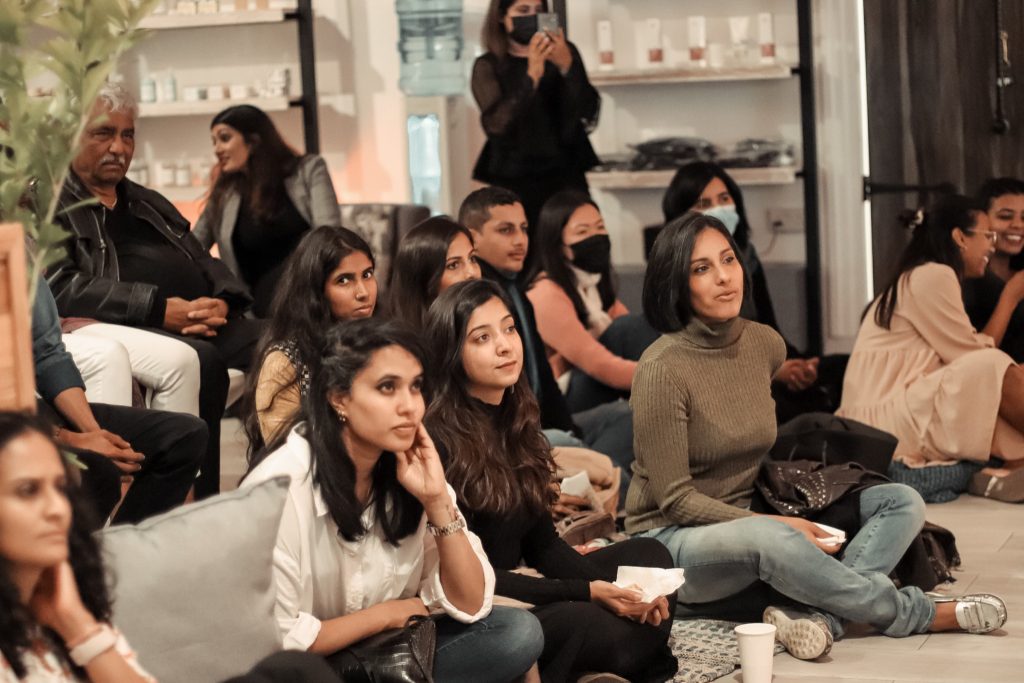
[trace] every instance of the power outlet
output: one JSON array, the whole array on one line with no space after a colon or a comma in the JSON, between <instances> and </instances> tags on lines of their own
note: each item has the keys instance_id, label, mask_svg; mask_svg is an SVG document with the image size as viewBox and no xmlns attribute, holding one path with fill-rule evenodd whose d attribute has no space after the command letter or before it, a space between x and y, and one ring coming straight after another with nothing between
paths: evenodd
<instances>
[{"instance_id":1,"label":"power outlet","mask_svg":"<svg viewBox=\"0 0 1024 683\"><path fill-rule=\"evenodd\" d=\"M767 223L768 228L776 233L803 233L805 228L804 219L804 212L802 208L788 208L774 208L768 209L766 213Z\"/></svg>"}]
</instances>

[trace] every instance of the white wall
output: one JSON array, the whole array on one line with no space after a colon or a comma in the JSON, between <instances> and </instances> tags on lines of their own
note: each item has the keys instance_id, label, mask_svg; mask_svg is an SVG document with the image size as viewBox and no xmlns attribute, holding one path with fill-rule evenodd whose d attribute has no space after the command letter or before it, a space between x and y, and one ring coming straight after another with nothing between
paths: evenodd
<instances>
[{"instance_id":1,"label":"white wall","mask_svg":"<svg viewBox=\"0 0 1024 683\"><path fill-rule=\"evenodd\" d=\"M317 78L321 109L321 151L329 163L341 201L407 201L410 194L406 175L405 98L398 88L399 68L397 19L393 0L314 0ZM815 0L815 43L826 346L831 351L850 347L860 312L870 293L870 244L864 232L864 207L860 199L860 178L864 171L859 6L856 1ZM795 78L786 81L695 84L605 90L601 122L592 139L599 153L622 151L627 143L662 134L696 134L725 145L749 135L782 137L800 142L798 85ZM670 54L685 47L685 17L701 12L709 17L708 42L728 42L726 16L773 12L780 58L796 60L796 20L793 0L599 0L574 0L569 3L571 37L590 66L597 63L594 29L597 19L610 18L614 23L618 66L636 65L639 25L646 17L661 17ZM156 32L136 53L145 54L150 69L175 68L179 91L187 85L265 78L273 68L288 66L298 87L297 40L293 23L280 25ZM614 235L616 263L642 264L641 226L660 221L660 190L595 193ZM766 216L768 210L802 208L802 185L744 189L754 227L754 240L766 262L803 263L803 232L779 234L773 246ZM209 116L172 119L142 119L139 126L140 155L148 144L156 158L210 157ZM454 103L463 129L450 131L464 168L471 168L483 142L477 111L467 87L467 97ZM478 36L488 0L463 0L467 74L478 49ZM302 146L301 115L294 110L273 115L283 133L297 148ZM134 56L127 57L120 68L132 81L136 71Z\"/></svg>"}]
</instances>

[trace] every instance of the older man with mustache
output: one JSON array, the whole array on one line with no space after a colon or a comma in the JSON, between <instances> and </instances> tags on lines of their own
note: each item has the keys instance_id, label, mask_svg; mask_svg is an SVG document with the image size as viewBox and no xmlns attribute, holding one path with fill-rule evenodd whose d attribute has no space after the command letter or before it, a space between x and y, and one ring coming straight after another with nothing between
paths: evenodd
<instances>
[{"instance_id":1,"label":"older man with mustache","mask_svg":"<svg viewBox=\"0 0 1024 683\"><path fill-rule=\"evenodd\" d=\"M244 286L223 263L209 255L190 233L189 223L165 197L125 178L134 153L137 108L130 94L119 85L109 84L101 90L61 195L57 220L70 234L65 257L49 268L46 275L62 316L93 318L103 322L149 329L185 342L198 353L200 365L199 413L209 428L210 440L195 491L200 498L217 492L219 485L219 432L228 389L227 368L247 368L262 328L262 322L241 317L251 302Z\"/></svg>"}]
</instances>

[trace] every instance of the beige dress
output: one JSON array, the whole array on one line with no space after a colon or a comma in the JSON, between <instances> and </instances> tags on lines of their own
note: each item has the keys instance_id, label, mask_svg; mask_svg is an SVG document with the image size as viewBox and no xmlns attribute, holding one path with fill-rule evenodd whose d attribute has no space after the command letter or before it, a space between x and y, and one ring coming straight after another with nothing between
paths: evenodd
<instances>
[{"instance_id":1,"label":"beige dress","mask_svg":"<svg viewBox=\"0 0 1024 683\"><path fill-rule=\"evenodd\" d=\"M874 323L875 302L864 316L845 376L842 403L836 415L851 418L891 433L899 440L895 457L910 465L939 464L961 460L986 461L992 453L1007 459L1024 459L1024 436L998 416L1003 378L1008 367L1015 363L1008 355L994 347L993 339L974 330L963 307L960 283L952 267L933 263L917 267L901 278L896 306L889 331Z\"/></svg>"}]
</instances>

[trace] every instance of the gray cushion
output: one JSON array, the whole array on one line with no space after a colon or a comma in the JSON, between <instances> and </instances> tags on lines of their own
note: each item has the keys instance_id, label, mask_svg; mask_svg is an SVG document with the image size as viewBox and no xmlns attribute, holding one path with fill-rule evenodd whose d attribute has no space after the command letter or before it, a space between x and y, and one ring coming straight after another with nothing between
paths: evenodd
<instances>
[{"instance_id":1,"label":"gray cushion","mask_svg":"<svg viewBox=\"0 0 1024 683\"><path fill-rule=\"evenodd\" d=\"M113 623L121 630L137 654L141 665L162 683L220 681L247 671L259 660L281 648L280 634L273 616L275 593L272 578L272 556L289 481L288 477L276 477L254 487L227 493L176 509L133 526L114 526L99 533L107 566L112 575L114 604Z\"/></svg>"}]
</instances>

